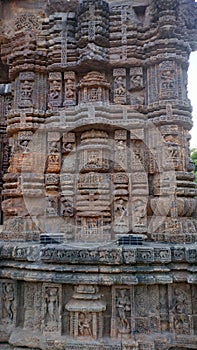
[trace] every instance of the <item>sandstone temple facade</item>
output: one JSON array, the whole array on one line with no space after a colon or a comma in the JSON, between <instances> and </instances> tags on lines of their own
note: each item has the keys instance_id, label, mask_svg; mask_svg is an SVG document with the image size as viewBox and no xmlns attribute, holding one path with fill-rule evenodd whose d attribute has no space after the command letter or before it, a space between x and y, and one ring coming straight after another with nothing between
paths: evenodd
<instances>
[{"instance_id":1,"label":"sandstone temple facade","mask_svg":"<svg viewBox=\"0 0 197 350\"><path fill-rule=\"evenodd\" d=\"M192 109L187 92L187 75L190 52L197 50L197 3L191 0L0 0L0 210L0 350L180 350L197 349L197 248L196 191L189 144L192 125Z\"/></svg>"}]
</instances>

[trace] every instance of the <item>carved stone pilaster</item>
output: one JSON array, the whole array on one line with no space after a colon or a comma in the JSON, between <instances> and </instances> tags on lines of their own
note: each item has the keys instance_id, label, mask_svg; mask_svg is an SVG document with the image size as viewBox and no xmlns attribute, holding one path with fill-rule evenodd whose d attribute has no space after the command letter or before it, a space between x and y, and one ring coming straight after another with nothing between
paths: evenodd
<instances>
[{"instance_id":1,"label":"carved stone pilaster","mask_svg":"<svg viewBox=\"0 0 197 350\"><path fill-rule=\"evenodd\" d=\"M101 300L101 296L98 292L98 288L91 286L82 285L75 288L75 292L71 300L66 304L66 308L69 312L70 316L70 336L74 338L84 338L95 339L102 338L103 332L103 313L106 309L106 303Z\"/></svg>"}]
</instances>

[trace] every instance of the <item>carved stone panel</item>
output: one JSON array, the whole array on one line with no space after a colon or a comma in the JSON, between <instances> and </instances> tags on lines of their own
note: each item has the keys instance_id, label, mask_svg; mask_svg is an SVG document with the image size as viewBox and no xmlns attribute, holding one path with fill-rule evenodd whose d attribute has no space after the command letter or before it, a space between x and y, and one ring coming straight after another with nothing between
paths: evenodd
<instances>
[{"instance_id":1,"label":"carved stone panel","mask_svg":"<svg viewBox=\"0 0 197 350\"><path fill-rule=\"evenodd\" d=\"M62 76L60 72L52 72L50 73L49 74L49 89L48 100L48 104L49 108L51 108L61 106L62 100Z\"/></svg>"},{"instance_id":2,"label":"carved stone panel","mask_svg":"<svg viewBox=\"0 0 197 350\"><path fill-rule=\"evenodd\" d=\"M100 102L105 103L109 102L109 89L110 85L106 79L105 75L106 74L95 71L91 71L83 77L80 81L78 85L79 89L79 103L89 103Z\"/></svg>"},{"instance_id":3,"label":"carved stone panel","mask_svg":"<svg viewBox=\"0 0 197 350\"><path fill-rule=\"evenodd\" d=\"M60 285L54 284L45 284L44 282L42 289L42 297L43 301L42 306L42 314L43 318L42 325L43 332L47 333L51 333L51 332L60 334L61 332L61 319L62 297L62 288Z\"/></svg>"},{"instance_id":4,"label":"carved stone panel","mask_svg":"<svg viewBox=\"0 0 197 350\"><path fill-rule=\"evenodd\" d=\"M176 66L174 62L172 61L164 61L164 62L160 64L160 97L166 99L176 98L177 96L177 90L176 71Z\"/></svg>"},{"instance_id":5,"label":"carved stone panel","mask_svg":"<svg viewBox=\"0 0 197 350\"><path fill-rule=\"evenodd\" d=\"M1 282L1 322L6 325L14 325L16 318L16 295L15 284L13 281L5 280Z\"/></svg>"},{"instance_id":6,"label":"carved stone panel","mask_svg":"<svg viewBox=\"0 0 197 350\"><path fill-rule=\"evenodd\" d=\"M75 72L70 71L64 73L64 100L63 105L66 106L72 106L76 104L76 81Z\"/></svg>"},{"instance_id":7,"label":"carved stone panel","mask_svg":"<svg viewBox=\"0 0 197 350\"><path fill-rule=\"evenodd\" d=\"M27 329L36 330L40 330L41 328L41 320L42 316L41 313L42 299L42 295L41 284L31 283L25 283L24 288L24 321L23 328Z\"/></svg>"},{"instance_id":8,"label":"carved stone panel","mask_svg":"<svg viewBox=\"0 0 197 350\"><path fill-rule=\"evenodd\" d=\"M133 329L133 320L130 315L133 315L132 292L131 288L126 288L122 287L123 288L114 288L112 292L112 310L111 331L111 336L114 337L118 337L122 338L126 337L126 338L130 337Z\"/></svg>"},{"instance_id":9,"label":"carved stone panel","mask_svg":"<svg viewBox=\"0 0 197 350\"><path fill-rule=\"evenodd\" d=\"M176 285L178 286L174 285L170 290L170 296L171 302L170 311L171 329L177 334L191 334L192 332L191 315L192 312L191 307L191 292L190 287L189 285L185 286L180 284Z\"/></svg>"},{"instance_id":10,"label":"carved stone panel","mask_svg":"<svg viewBox=\"0 0 197 350\"><path fill-rule=\"evenodd\" d=\"M98 288L91 286L82 285L75 287L75 293L72 299L67 303L66 308L69 312L70 316L70 333L71 337L78 338L87 339L85 338L94 339L101 338L103 334L103 312L106 308L105 302L101 300L101 296L98 292ZM78 301L75 300L78 299Z\"/></svg>"},{"instance_id":11,"label":"carved stone panel","mask_svg":"<svg viewBox=\"0 0 197 350\"><path fill-rule=\"evenodd\" d=\"M114 88L113 87L114 93L114 102L117 104L126 104L127 102L127 96L126 77L126 69L124 68L117 68L113 70Z\"/></svg>"},{"instance_id":12,"label":"carved stone panel","mask_svg":"<svg viewBox=\"0 0 197 350\"><path fill-rule=\"evenodd\" d=\"M32 72L23 72L19 74L19 85L20 83L19 99L18 106L21 107L26 108L33 107L34 104L33 99L34 88L35 80L35 74Z\"/></svg>"}]
</instances>

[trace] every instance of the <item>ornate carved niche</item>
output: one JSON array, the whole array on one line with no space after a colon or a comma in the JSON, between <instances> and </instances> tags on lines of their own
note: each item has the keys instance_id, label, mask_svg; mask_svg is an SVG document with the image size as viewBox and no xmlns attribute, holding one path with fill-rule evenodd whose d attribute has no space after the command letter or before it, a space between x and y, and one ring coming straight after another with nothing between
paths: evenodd
<instances>
[{"instance_id":1,"label":"ornate carved niche","mask_svg":"<svg viewBox=\"0 0 197 350\"><path fill-rule=\"evenodd\" d=\"M47 168L46 172L49 173L59 173L60 169L61 162L60 143L60 133L58 132L49 132L48 135L48 151L47 164Z\"/></svg>"},{"instance_id":2,"label":"ornate carved niche","mask_svg":"<svg viewBox=\"0 0 197 350\"><path fill-rule=\"evenodd\" d=\"M111 331L111 335L113 338L116 337L120 338L124 337L130 337L130 336L132 332L132 323L131 316L133 312L132 307L133 309L132 302L132 289L130 288L114 288L112 292L112 310Z\"/></svg>"},{"instance_id":3,"label":"ornate carved niche","mask_svg":"<svg viewBox=\"0 0 197 350\"><path fill-rule=\"evenodd\" d=\"M121 129L105 131L105 127L98 129L95 125L94 128L87 130L80 130L70 131L58 137L54 144L56 132L50 132L50 141L47 149L53 153L48 156L57 156L59 153L59 139L61 143L62 164L60 176L55 170L55 163L48 168L45 177L45 182L50 204L54 203L51 208L58 207L62 221L67 227L65 233L72 227L72 239L76 241L90 242L109 241L114 238L114 235L127 234L132 227L135 233L145 233L147 229L147 202L148 190L147 175L145 167L145 154L142 141L144 134L142 129L135 130L135 135L131 136L131 132ZM54 201L57 197L58 187L60 190L57 206ZM49 208L52 216L58 211ZM136 140L137 136L142 138Z\"/></svg>"},{"instance_id":4,"label":"ornate carved niche","mask_svg":"<svg viewBox=\"0 0 197 350\"><path fill-rule=\"evenodd\" d=\"M69 311L70 315L70 336L76 338L80 337L93 339L102 338L103 334L103 313L106 309L106 303L101 300L101 296L99 293L98 287L82 285L75 287L75 292L71 300L66 304L65 308Z\"/></svg>"},{"instance_id":5,"label":"ornate carved niche","mask_svg":"<svg viewBox=\"0 0 197 350\"><path fill-rule=\"evenodd\" d=\"M63 105L65 106L69 106L76 105L76 79L75 72L69 71L64 73L64 101Z\"/></svg>"},{"instance_id":6,"label":"ornate carved niche","mask_svg":"<svg viewBox=\"0 0 197 350\"><path fill-rule=\"evenodd\" d=\"M114 102L117 104L126 104L127 102L127 97L126 78L126 69L124 68L117 68L113 70L114 88L113 86L114 96Z\"/></svg>"},{"instance_id":7,"label":"ornate carved niche","mask_svg":"<svg viewBox=\"0 0 197 350\"><path fill-rule=\"evenodd\" d=\"M178 97L178 90L177 71L177 67L175 62L171 61L163 61L159 66L159 82L160 96L158 96L162 99L173 99Z\"/></svg>"},{"instance_id":8,"label":"ornate carved niche","mask_svg":"<svg viewBox=\"0 0 197 350\"><path fill-rule=\"evenodd\" d=\"M188 285L176 284L178 285L173 285L170 289L170 314L169 312L170 320L170 325L171 331L172 331L179 335L188 334L188 335L193 333L192 318L192 312L191 291L191 287Z\"/></svg>"},{"instance_id":9,"label":"ornate carved niche","mask_svg":"<svg viewBox=\"0 0 197 350\"><path fill-rule=\"evenodd\" d=\"M2 340L7 339L5 338L9 339L11 328L15 327L16 321L16 287L15 283L11 280L2 280L0 284L0 336Z\"/></svg>"},{"instance_id":10,"label":"ornate carved niche","mask_svg":"<svg viewBox=\"0 0 197 350\"><path fill-rule=\"evenodd\" d=\"M62 74L59 72L52 72L50 73L49 74L49 86L48 103L48 107L51 108L56 107L60 107L62 102Z\"/></svg>"},{"instance_id":11,"label":"ornate carved niche","mask_svg":"<svg viewBox=\"0 0 197 350\"><path fill-rule=\"evenodd\" d=\"M106 131L92 129L81 133L80 139L80 143L77 150L79 159L79 173L77 186L76 205L76 223L77 229L76 236L77 240L90 240L94 241L99 240L105 240L110 239L111 235L110 230L111 215L110 202L110 177L109 172L111 168L111 161L112 157L110 144L108 139L109 135Z\"/></svg>"},{"instance_id":12,"label":"ornate carved niche","mask_svg":"<svg viewBox=\"0 0 197 350\"><path fill-rule=\"evenodd\" d=\"M7 321L5 322L8 323L12 323L14 318L14 298L15 300L14 286L13 282L8 281L4 281L3 283L2 281L2 319Z\"/></svg>"},{"instance_id":13,"label":"ornate carved niche","mask_svg":"<svg viewBox=\"0 0 197 350\"><path fill-rule=\"evenodd\" d=\"M134 67L130 69L130 90L139 90L143 88L143 68L141 67Z\"/></svg>"},{"instance_id":14,"label":"ornate carved niche","mask_svg":"<svg viewBox=\"0 0 197 350\"><path fill-rule=\"evenodd\" d=\"M127 182L125 187L122 182L119 186L116 182L116 195L114 199L114 218L113 229L115 233L127 233L129 230L129 209L128 211L129 206L128 195L118 195L118 192L121 192L121 187L123 188L127 187L125 191L127 192L128 184Z\"/></svg>"},{"instance_id":15,"label":"ornate carved niche","mask_svg":"<svg viewBox=\"0 0 197 350\"><path fill-rule=\"evenodd\" d=\"M152 104L161 100L166 101L169 105L169 101L178 100L185 104L189 107L189 103L187 95L187 73L184 67L179 63L173 60L166 60L161 63L149 66L147 70L147 100L148 104ZM169 113L167 112L167 113L169 117Z\"/></svg>"},{"instance_id":16,"label":"ornate carved niche","mask_svg":"<svg viewBox=\"0 0 197 350\"><path fill-rule=\"evenodd\" d=\"M114 138L115 140L115 159L114 170L119 171L124 171L124 173L127 169L127 154L128 150L127 145L127 130L121 129L117 130L115 130Z\"/></svg>"},{"instance_id":17,"label":"ornate carved niche","mask_svg":"<svg viewBox=\"0 0 197 350\"><path fill-rule=\"evenodd\" d=\"M67 155L69 155L71 152L76 150L76 147L75 142L76 144L75 133L73 132L67 132L69 133L64 133L62 139L62 154Z\"/></svg>"},{"instance_id":18,"label":"ornate carved niche","mask_svg":"<svg viewBox=\"0 0 197 350\"><path fill-rule=\"evenodd\" d=\"M58 215L58 197L54 196L48 196L47 199L46 212L46 216L49 217L57 217Z\"/></svg>"},{"instance_id":19,"label":"ornate carved niche","mask_svg":"<svg viewBox=\"0 0 197 350\"><path fill-rule=\"evenodd\" d=\"M130 104L133 106L137 106L135 105L142 106L144 103L145 97L143 89L144 88L143 75L143 68L141 67L133 67L131 68L130 69L130 86L129 90L130 92Z\"/></svg>"},{"instance_id":20,"label":"ornate carved niche","mask_svg":"<svg viewBox=\"0 0 197 350\"><path fill-rule=\"evenodd\" d=\"M132 226L133 232L140 233L146 233L147 231L147 198L145 197L139 197L137 198L132 198Z\"/></svg>"},{"instance_id":21,"label":"ornate carved niche","mask_svg":"<svg viewBox=\"0 0 197 350\"><path fill-rule=\"evenodd\" d=\"M24 286L24 298L23 302L24 302L23 310L19 310L24 312L24 319L23 328L28 329L36 330L40 331L42 316L41 318L42 300L42 287L40 283L25 283Z\"/></svg>"},{"instance_id":22,"label":"ornate carved niche","mask_svg":"<svg viewBox=\"0 0 197 350\"><path fill-rule=\"evenodd\" d=\"M97 71L92 71L87 74L83 77L79 83L78 87L79 89L79 103L94 102L101 102L105 103L109 102L109 93L110 85L107 81L104 73L96 72Z\"/></svg>"},{"instance_id":23,"label":"ornate carved niche","mask_svg":"<svg viewBox=\"0 0 197 350\"><path fill-rule=\"evenodd\" d=\"M143 86L144 88L143 81L143 68L141 67L133 67L129 70L125 68L117 68L113 69L113 99L114 103L119 104L130 104L134 108L138 107L138 108L144 104L144 91Z\"/></svg>"},{"instance_id":24,"label":"ornate carved niche","mask_svg":"<svg viewBox=\"0 0 197 350\"><path fill-rule=\"evenodd\" d=\"M19 97L18 106L22 108L22 107L25 108L33 107L34 105L34 95L33 97L35 81L35 76L34 72L21 72L19 75ZM17 91L16 89L16 93L18 93Z\"/></svg>"},{"instance_id":25,"label":"ornate carved niche","mask_svg":"<svg viewBox=\"0 0 197 350\"><path fill-rule=\"evenodd\" d=\"M52 333L50 332L61 334L61 319L62 297L62 288L60 285L56 284L43 284L42 291L42 301L43 299L42 308L42 328L43 332L48 333Z\"/></svg>"},{"instance_id":26,"label":"ornate carved niche","mask_svg":"<svg viewBox=\"0 0 197 350\"><path fill-rule=\"evenodd\" d=\"M167 169L173 169L181 171L185 170L184 167L185 160L184 158L186 157L185 152L184 135L184 131L183 127L175 125L167 125L165 126L161 126L160 130L164 140L164 149L162 153L162 163L164 168Z\"/></svg>"},{"instance_id":27,"label":"ornate carved niche","mask_svg":"<svg viewBox=\"0 0 197 350\"><path fill-rule=\"evenodd\" d=\"M117 286L112 287L112 307L111 330L111 338L132 338L134 334L147 334L152 332L159 333L162 331L169 331L168 297L168 291L167 286L161 285L137 285L132 287L126 286L121 287ZM146 252L142 250L138 252L138 258L148 262L149 258L148 254L151 252ZM142 347L142 349L150 349L147 347Z\"/></svg>"}]
</instances>

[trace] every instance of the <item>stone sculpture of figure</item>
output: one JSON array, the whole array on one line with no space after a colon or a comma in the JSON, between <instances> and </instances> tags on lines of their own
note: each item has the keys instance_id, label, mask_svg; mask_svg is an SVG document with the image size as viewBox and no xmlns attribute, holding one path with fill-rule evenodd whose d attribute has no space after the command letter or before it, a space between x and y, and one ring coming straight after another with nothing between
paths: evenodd
<instances>
[{"instance_id":1,"label":"stone sculpture of figure","mask_svg":"<svg viewBox=\"0 0 197 350\"><path fill-rule=\"evenodd\" d=\"M72 80L68 78L65 82L66 88L65 94L66 98L70 98L69 99L74 97L75 89L75 82Z\"/></svg>"},{"instance_id":2,"label":"stone sculpture of figure","mask_svg":"<svg viewBox=\"0 0 197 350\"><path fill-rule=\"evenodd\" d=\"M56 215L57 213L57 205L56 201L52 198L48 198L48 202L46 207L46 211L48 215Z\"/></svg>"},{"instance_id":3,"label":"stone sculpture of figure","mask_svg":"<svg viewBox=\"0 0 197 350\"><path fill-rule=\"evenodd\" d=\"M73 146L72 143L68 142L64 142L66 143L63 143L63 149L64 153L69 153L73 150Z\"/></svg>"},{"instance_id":4,"label":"stone sculpture of figure","mask_svg":"<svg viewBox=\"0 0 197 350\"><path fill-rule=\"evenodd\" d=\"M168 150L166 156L167 158L171 157L172 159L176 159L178 156L178 144L177 140L174 139L172 135L166 135L168 136L164 136L165 141L168 148Z\"/></svg>"},{"instance_id":5,"label":"stone sculpture of figure","mask_svg":"<svg viewBox=\"0 0 197 350\"><path fill-rule=\"evenodd\" d=\"M74 215L74 209L72 204L68 199L64 198L62 198L62 211L61 209L62 216L66 217L70 217Z\"/></svg>"},{"instance_id":6,"label":"stone sculpture of figure","mask_svg":"<svg viewBox=\"0 0 197 350\"><path fill-rule=\"evenodd\" d=\"M133 206L134 220L135 225L143 225L143 218L144 218L146 214L146 210L145 203L141 200L140 199L135 201Z\"/></svg>"},{"instance_id":7,"label":"stone sculpture of figure","mask_svg":"<svg viewBox=\"0 0 197 350\"><path fill-rule=\"evenodd\" d=\"M117 76L115 79L115 95L119 95L120 96L124 95L126 91L125 86L125 84L123 78L121 76Z\"/></svg>"},{"instance_id":8,"label":"stone sculpture of figure","mask_svg":"<svg viewBox=\"0 0 197 350\"><path fill-rule=\"evenodd\" d=\"M118 140L116 143L116 158L115 160L117 164L117 166L123 169L127 168L126 167L126 145L124 141L122 140Z\"/></svg>"},{"instance_id":9,"label":"stone sculpture of figure","mask_svg":"<svg viewBox=\"0 0 197 350\"><path fill-rule=\"evenodd\" d=\"M57 314L58 302L58 298L57 294L58 292L57 288L48 288L47 292L46 293L46 313L50 322L56 322L57 320L56 316Z\"/></svg>"},{"instance_id":10,"label":"stone sculpture of figure","mask_svg":"<svg viewBox=\"0 0 197 350\"><path fill-rule=\"evenodd\" d=\"M51 100L55 100L58 99L60 94L61 90L60 82L55 80L54 80L50 88L50 98Z\"/></svg>"},{"instance_id":11,"label":"stone sculpture of figure","mask_svg":"<svg viewBox=\"0 0 197 350\"><path fill-rule=\"evenodd\" d=\"M127 312L131 310L130 298L129 297L127 294L127 291L124 289L120 289L119 294L118 298L117 296L117 301L116 306L118 311L119 321L119 328L118 326L119 333L124 334L128 334L130 331L130 327L129 320L127 314Z\"/></svg>"},{"instance_id":12,"label":"stone sculpture of figure","mask_svg":"<svg viewBox=\"0 0 197 350\"><path fill-rule=\"evenodd\" d=\"M21 99L25 101L31 101L31 98L33 90L33 83L29 81L27 81L27 80L23 82L21 88Z\"/></svg>"},{"instance_id":13,"label":"stone sculpture of figure","mask_svg":"<svg viewBox=\"0 0 197 350\"><path fill-rule=\"evenodd\" d=\"M12 284L11 283L8 283L4 284L3 297L3 301L4 313L5 319L6 317L10 320L13 320L13 309L14 293L14 289Z\"/></svg>"},{"instance_id":14,"label":"stone sculpture of figure","mask_svg":"<svg viewBox=\"0 0 197 350\"><path fill-rule=\"evenodd\" d=\"M174 293L174 304L172 310L174 314L174 327L178 334L184 333L188 333L189 329L189 322L187 314L187 297L185 292L179 288L175 288Z\"/></svg>"},{"instance_id":15,"label":"stone sculpture of figure","mask_svg":"<svg viewBox=\"0 0 197 350\"><path fill-rule=\"evenodd\" d=\"M87 314L84 313L80 313L79 316L79 320L78 325L79 335L82 336L92 336L92 317L91 313L87 313Z\"/></svg>"},{"instance_id":16,"label":"stone sculpture of figure","mask_svg":"<svg viewBox=\"0 0 197 350\"><path fill-rule=\"evenodd\" d=\"M49 149L51 154L54 153L58 153L59 151L58 142L56 141L52 141L50 142L49 143Z\"/></svg>"},{"instance_id":17,"label":"stone sculpture of figure","mask_svg":"<svg viewBox=\"0 0 197 350\"><path fill-rule=\"evenodd\" d=\"M143 87L143 79L142 75L138 74L134 75L132 75L131 78L131 86L134 90L135 88L138 89Z\"/></svg>"},{"instance_id":18,"label":"stone sculpture of figure","mask_svg":"<svg viewBox=\"0 0 197 350\"><path fill-rule=\"evenodd\" d=\"M128 213L127 212L126 201L122 200L124 199L119 199L117 202L115 209L115 211L118 217L121 219L125 216L127 216Z\"/></svg>"}]
</instances>

